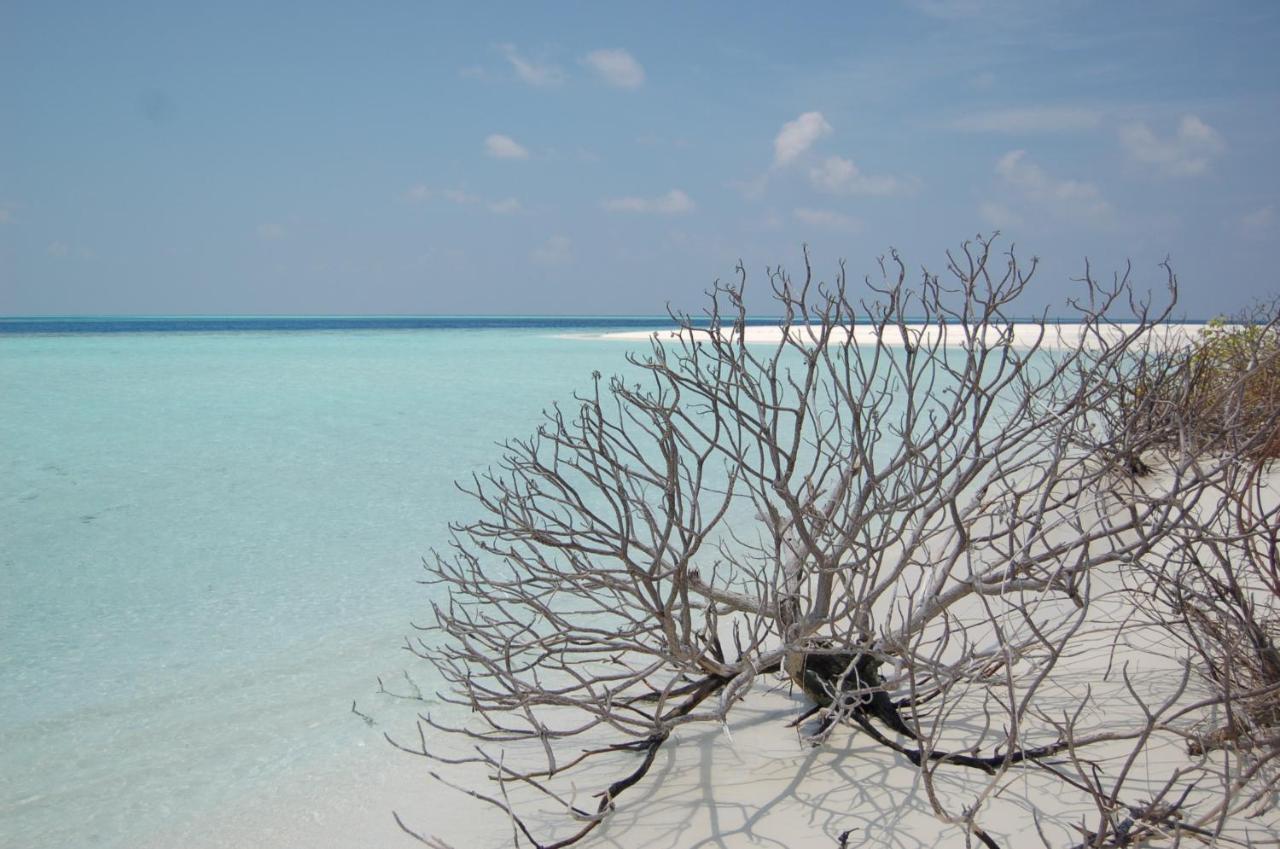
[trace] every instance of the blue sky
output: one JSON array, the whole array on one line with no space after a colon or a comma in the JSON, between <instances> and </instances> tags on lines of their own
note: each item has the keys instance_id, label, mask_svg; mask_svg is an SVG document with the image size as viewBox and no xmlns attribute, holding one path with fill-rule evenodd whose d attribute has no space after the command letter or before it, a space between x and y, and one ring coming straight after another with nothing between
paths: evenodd
<instances>
[{"instance_id":1,"label":"blue sky","mask_svg":"<svg viewBox=\"0 0 1280 849\"><path fill-rule=\"evenodd\" d=\"M943 270L946 249L998 227L1024 258L1039 255L1043 265L1026 305L1061 307L1088 259L1106 276L1131 258L1138 285L1160 287L1158 261L1169 255L1181 280L1180 313L1203 318L1278 292L1275 248L1280 238L1280 5L1273 2L1026 3L997 0L915 0L901 3L727 4L159 3L7 2L0 13L0 313L657 313L668 303L697 310L703 290L742 260L762 293L766 265L798 266L803 242L825 277L842 257L855 277L876 271L876 257L896 246L914 269Z\"/></svg>"}]
</instances>

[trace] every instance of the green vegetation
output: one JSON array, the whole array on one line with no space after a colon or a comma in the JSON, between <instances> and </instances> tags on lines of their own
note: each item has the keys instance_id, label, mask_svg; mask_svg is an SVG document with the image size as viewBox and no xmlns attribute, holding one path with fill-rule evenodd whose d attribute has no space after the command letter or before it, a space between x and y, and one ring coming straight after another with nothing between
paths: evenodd
<instances>
[{"instance_id":1,"label":"green vegetation","mask_svg":"<svg viewBox=\"0 0 1280 849\"><path fill-rule=\"evenodd\" d=\"M1231 318L1216 318L1201 329L1190 345L1172 347L1165 341L1151 342L1136 356L1137 365L1122 375L1114 375L1117 407L1102 412L1111 456L1133 476L1146 475L1154 455L1193 456L1232 453L1258 460L1280 457L1280 299Z\"/></svg>"},{"instance_id":2,"label":"green vegetation","mask_svg":"<svg viewBox=\"0 0 1280 849\"><path fill-rule=\"evenodd\" d=\"M1274 302L1229 322L1222 318L1213 319L1201 332L1199 342L1189 357L1190 391L1187 400L1203 434L1211 438L1232 440L1233 444L1247 446L1253 456L1273 458L1280 455L1280 425L1277 415L1280 403L1280 304Z\"/></svg>"}]
</instances>

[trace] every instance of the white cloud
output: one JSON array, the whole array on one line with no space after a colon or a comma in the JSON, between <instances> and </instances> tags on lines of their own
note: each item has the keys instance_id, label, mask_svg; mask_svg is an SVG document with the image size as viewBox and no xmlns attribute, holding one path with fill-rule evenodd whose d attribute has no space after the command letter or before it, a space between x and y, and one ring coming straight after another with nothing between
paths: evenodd
<instances>
[{"instance_id":1,"label":"white cloud","mask_svg":"<svg viewBox=\"0 0 1280 849\"><path fill-rule=\"evenodd\" d=\"M851 234L859 232L862 227L862 222L856 218L832 211L803 208L798 208L793 211L794 217L805 224L829 230Z\"/></svg>"},{"instance_id":2,"label":"white cloud","mask_svg":"<svg viewBox=\"0 0 1280 849\"><path fill-rule=\"evenodd\" d=\"M8 224L12 219L12 214L10 210L6 208L0 207L0 224Z\"/></svg>"},{"instance_id":3,"label":"white cloud","mask_svg":"<svg viewBox=\"0 0 1280 849\"><path fill-rule=\"evenodd\" d=\"M540 62L527 58L518 52L513 44L500 44L498 48L510 64L520 79L531 85L542 87L554 86L563 82L565 77L561 69L554 65Z\"/></svg>"},{"instance_id":4,"label":"white cloud","mask_svg":"<svg viewBox=\"0 0 1280 849\"><path fill-rule=\"evenodd\" d=\"M406 198L411 201L416 202L423 202L431 197L431 190L426 184L415 184L406 191Z\"/></svg>"},{"instance_id":5,"label":"white cloud","mask_svg":"<svg viewBox=\"0 0 1280 849\"><path fill-rule=\"evenodd\" d=\"M775 165L781 166L787 165L807 150L820 138L832 132L832 128L820 112L813 111L802 114L795 119L784 124L774 140L775 158Z\"/></svg>"},{"instance_id":6,"label":"white cloud","mask_svg":"<svg viewBox=\"0 0 1280 849\"><path fill-rule=\"evenodd\" d=\"M1268 205L1240 217L1237 222L1237 233L1244 238L1261 241L1273 239L1280 231L1280 218L1274 205Z\"/></svg>"},{"instance_id":7,"label":"white cloud","mask_svg":"<svg viewBox=\"0 0 1280 849\"><path fill-rule=\"evenodd\" d=\"M810 169L809 175L811 183L819 190L833 194L886 195L894 194L906 188L906 184L897 178L887 175L866 175L850 160L834 156L826 159L820 165Z\"/></svg>"},{"instance_id":8,"label":"white cloud","mask_svg":"<svg viewBox=\"0 0 1280 849\"><path fill-rule=\"evenodd\" d=\"M1070 216L1095 216L1107 214L1111 208L1095 185L1088 182L1056 179L1028 159L1025 150L1014 150L1001 157L996 166L996 174L1002 178L1005 185L1020 194L1024 199L1034 202L1059 214Z\"/></svg>"},{"instance_id":9,"label":"white cloud","mask_svg":"<svg viewBox=\"0 0 1280 849\"><path fill-rule=\"evenodd\" d=\"M508 136L501 134L491 134L485 140L485 147L487 154L495 158L508 159L527 159L529 155L528 150Z\"/></svg>"},{"instance_id":10,"label":"white cloud","mask_svg":"<svg viewBox=\"0 0 1280 849\"><path fill-rule=\"evenodd\" d=\"M67 242L61 241L52 241L47 246L46 250L50 256L61 257L67 257L71 252L71 247Z\"/></svg>"},{"instance_id":11,"label":"white cloud","mask_svg":"<svg viewBox=\"0 0 1280 849\"><path fill-rule=\"evenodd\" d=\"M619 88L638 88L645 82L645 72L639 62L625 49L596 49L584 57L583 62L608 84Z\"/></svg>"},{"instance_id":12,"label":"white cloud","mask_svg":"<svg viewBox=\"0 0 1280 849\"><path fill-rule=\"evenodd\" d=\"M273 222L268 222L257 225L256 232L259 238L264 240L271 241L279 240L285 236L285 232L284 228L281 224Z\"/></svg>"},{"instance_id":13,"label":"white cloud","mask_svg":"<svg viewBox=\"0 0 1280 849\"><path fill-rule=\"evenodd\" d=\"M1225 148L1225 143L1219 133L1196 116L1184 115L1174 136L1166 139L1160 138L1144 123L1133 123L1120 128L1120 143L1133 160L1153 167L1166 176L1181 177L1201 175L1206 172L1212 159L1216 158Z\"/></svg>"},{"instance_id":14,"label":"white cloud","mask_svg":"<svg viewBox=\"0 0 1280 849\"><path fill-rule=\"evenodd\" d=\"M533 250L530 255L530 259L537 264L550 266L565 265L573 262L572 242L568 237L561 235L554 235L543 244Z\"/></svg>"},{"instance_id":15,"label":"white cloud","mask_svg":"<svg viewBox=\"0 0 1280 849\"><path fill-rule=\"evenodd\" d=\"M980 204L978 210L980 216L986 224L995 229L1002 229L1021 226L1023 222L1022 217L1001 203L988 201Z\"/></svg>"},{"instance_id":16,"label":"white cloud","mask_svg":"<svg viewBox=\"0 0 1280 849\"><path fill-rule=\"evenodd\" d=\"M673 189L666 194L656 198L626 197L605 200L601 205L607 210L617 212L651 213L655 214L672 215L685 214L693 211L695 207L693 200L684 192L678 189Z\"/></svg>"},{"instance_id":17,"label":"white cloud","mask_svg":"<svg viewBox=\"0 0 1280 849\"><path fill-rule=\"evenodd\" d=\"M1090 182L1057 178L1030 160L1025 149L1008 152L997 161L995 170L1005 197L981 203L978 210L985 223L995 228L1020 227L1027 221L1040 222L1047 227L1066 222L1078 225L1096 225L1113 220L1113 210L1097 186Z\"/></svg>"},{"instance_id":18,"label":"white cloud","mask_svg":"<svg viewBox=\"0 0 1280 849\"><path fill-rule=\"evenodd\" d=\"M492 202L487 205L489 210L497 214L512 214L521 210L521 205L518 199L511 197Z\"/></svg>"},{"instance_id":19,"label":"white cloud","mask_svg":"<svg viewBox=\"0 0 1280 849\"><path fill-rule=\"evenodd\" d=\"M1097 128L1101 120L1101 114L1096 110L1074 107L1029 107L986 111L965 115L950 123L954 129L969 132L1016 133L1068 132Z\"/></svg>"}]
</instances>

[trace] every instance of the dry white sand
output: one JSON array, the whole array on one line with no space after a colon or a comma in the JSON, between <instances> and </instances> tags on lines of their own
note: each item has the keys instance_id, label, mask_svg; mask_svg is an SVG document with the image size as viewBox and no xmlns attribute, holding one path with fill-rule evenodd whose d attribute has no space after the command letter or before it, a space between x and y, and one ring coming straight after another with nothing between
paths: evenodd
<instances>
[{"instance_id":1,"label":"dry white sand","mask_svg":"<svg viewBox=\"0 0 1280 849\"><path fill-rule=\"evenodd\" d=\"M732 714L731 737L715 727L689 728L667 743L645 781L623 794L611 819L580 845L584 849L671 849L757 847L833 849L841 832L851 832L849 846L916 848L966 845L965 832L934 817L919 769L852 728L839 728L823 746L812 747L784 725L808 705L779 684L754 694ZM419 833L438 837L457 849L496 849L513 845L510 827L502 813L429 778L426 764L372 739L359 758L337 771L312 773L206 823L190 822L155 843L158 847L274 847L278 849L421 846L397 827L390 813L394 809ZM978 819L1004 847L1038 846L1037 819L1056 847L1074 846L1080 838L1069 823L1097 821L1092 807L1062 793L1058 781L1033 768L1010 771ZM1123 650L1132 681L1142 690L1159 691L1179 669L1170 652L1137 644ZM937 771L935 785L943 802L957 814L983 785L984 775L957 767ZM1186 760L1184 751L1174 740L1160 740L1141 761L1138 768L1157 782ZM1087 687L1116 688L1118 675L1105 682L1098 661L1085 661L1070 669L1070 687L1061 694L1064 708ZM1256 842L1280 838L1275 816L1253 821L1246 839ZM1118 745L1091 750L1091 758L1115 767L1125 747ZM1097 723L1118 722L1123 716L1098 717Z\"/></svg>"},{"instance_id":2,"label":"dry white sand","mask_svg":"<svg viewBox=\"0 0 1280 849\"><path fill-rule=\"evenodd\" d=\"M1073 323L1049 323L1042 326L1032 322L1018 322L1003 326L986 327L982 334L983 341L990 346L1005 342L1015 347L1027 348L1036 345L1049 349L1077 348L1095 343L1099 336L1111 342L1137 329L1135 324L1114 324L1091 328ZM880 337L886 344L897 346L906 343L930 346L939 342L945 346L960 346L966 343L965 328L955 324L942 327L933 324L921 325L888 326L882 335L871 324L858 324L851 328L836 328L831 339L839 344L850 336L858 345L872 345ZM1198 324L1166 324L1156 326L1151 337L1162 345L1181 346L1193 341L1203 326ZM676 340L682 333L678 330L662 329L607 332L591 337L624 341L647 340L656 335L660 340ZM760 325L746 327L743 332L745 341L754 344L777 344L783 340L783 327ZM816 339L817 331L806 324L791 327L791 334L797 341L810 342ZM710 331L700 329L692 331L695 338L709 335Z\"/></svg>"},{"instance_id":3,"label":"dry white sand","mask_svg":"<svg viewBox=\"0 0 1280 849\"><path fill-rule=\"evenodd\" d=\"M584 849L666 849L759 847L835 849L840 834L850 832L848 846L917 848L967 845L965 830L935 817L921 771L852 727L839 727L825 744L814 748L786 725L809 705L776 678L757 689L731 713L730 734L717 727L686 727L664 746L647 778L619 798L616 813L580 845ZM274 847L278 849L415 846L391 819L393 809L417 832L441 839L456 849L494 849L513 845L510 825L501 812L430 778L428 763L390 748L374 726L356 758L295 777L266 796L248 800L211 821L184 823L154 843L154 847ZM1141 717L1119 670L1127 671L1130 686L1154 702L1169 692L1181 675L1183 654L1163 632L1133 625L1129 597L1100 590L1121 585L1123 575L1115 570L1099 574L1088 623L1042 696L1039 706L1051 711L1073 710L1088 691L1094 702L1081 718L1085 730L1128 728ZM1011 769L985 800L977 821L1006 849L1040 845L1037 824L1056 849L1081 843L1077 824L1095 825L1097 812L1087 800L1035 766ZM1138 803L1188 760L1184 743L1174 735L1157 736L1136 763L1124 800ZM988 780L981 772L944 766L935 772L936 798L955 815L971 804ZM1219 845L1259 845L1280 839L1280 818L1273 809L1260 817L1236 823L1232 833L1244 843ZM1130 748L1123 742L1089 748L1088 757L1114 775ZM579 804L589 804L586 794L635 767L624 757L580 787ZM976 739L983 717L976 713L949 718L953 740ZM479 775L454 772L454 776L492 793ZM1025 744L1049 743L1054 737L1043 731ZM1203 694L1194 684L1184 703ZM461 752L465 742L441 741ZM548 824L535 814L530 825Z\"/></svg>"}]
</instances>

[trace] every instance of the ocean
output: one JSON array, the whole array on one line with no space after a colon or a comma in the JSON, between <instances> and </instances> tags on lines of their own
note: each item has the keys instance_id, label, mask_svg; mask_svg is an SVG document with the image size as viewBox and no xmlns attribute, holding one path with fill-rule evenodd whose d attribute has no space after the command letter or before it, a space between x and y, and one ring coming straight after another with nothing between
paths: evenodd
<instances>
[{"instance_id":1,"label":"ocean","mask_svg":"<svg viewBox=\"0 0 1280 849\"><path fill-rule=\"evenodd\" d=\"M380 676L390 689L433 691L432 670L403 649L414 623L427 621L435 589L421 584L421 559L449 542L448 524L478 517L478 507L454 485L500 460L502 440L531 436L549 407L591 387L592 372L625 373L627 353L647 351L647 341L601 337L609 331L670 328L666 317L44 317L0 320L0 769L0 848L123 847L358 846L412 845L398 830L366 842L364 823L388 825L395 795L410 814L433 815L413 793L426 765L393 749L382 733L403 737L420 706L377 693ZM446 706L425 704L439 719Z\"/></svg>"},{"instance_id":2,"label":"ocean","mask_svg":"<svg viewBox=\"0 0 1280 849\"><path fill-rule=\"evenodd\" d=\"M421 557L447 542L447 523L477 515L453 484L501 457L500 440L531 435L544 408L590 386L591 373L624 371L626 352L647 344L597 338L601 331L671 326L666 318L53 318L0 320L0 818L0 845L15 847L129 847L159 844L181 824L225 817L242 802L309 770L339 768L359 748L384 747L388 761L397 755L350 707L378 714L377 676L393 679L409 668L426 691L425 667L403 651L404 637L429 609L430 589L419 584Z\"/></svg>"}]
</instances>

